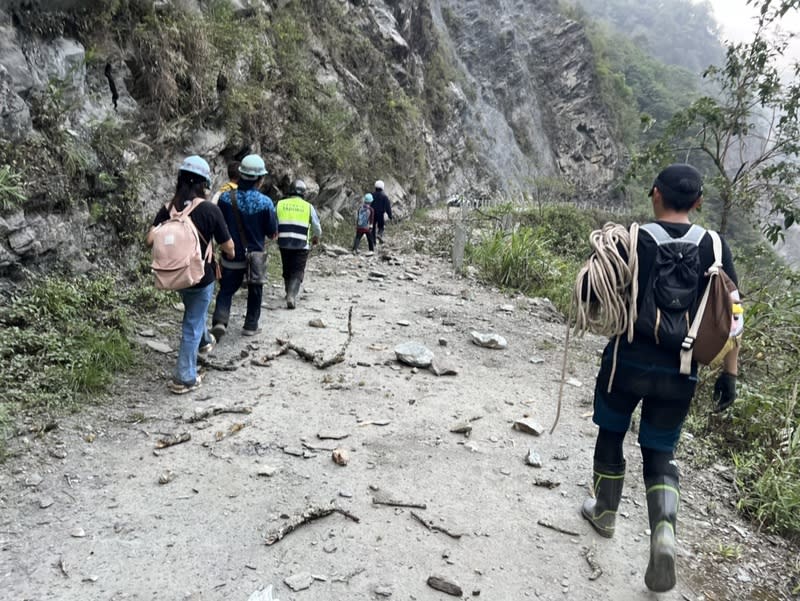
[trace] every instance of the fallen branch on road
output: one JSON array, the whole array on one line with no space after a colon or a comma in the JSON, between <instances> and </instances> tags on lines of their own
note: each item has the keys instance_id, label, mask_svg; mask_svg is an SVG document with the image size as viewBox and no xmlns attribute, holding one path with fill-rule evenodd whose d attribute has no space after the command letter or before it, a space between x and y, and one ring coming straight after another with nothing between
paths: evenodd
<instances>
[{"instance_id":1,"label":"fallen branch on road","mask_svg":"<svg viewBox=\"0 0 800 601\"><path fill-rule=\"evenodd\" d=\"M455 533L451 532L445 528L437 525L427 520L412 510L410 513L412 517L422 524L425 528L431 531L437 531L442 533L452 538L456 539L460 539L463 535L460 533Z\"/></svg>"},{"instance_id":2,"label":"fallen branch on road","mask_svg":"<svg viewBox=\"0 0 800 601\"><path fill-rule=\"evenodd\" d=\"M543 519L541 519L536 522L542 526L553 530L560 533L572 536L580 536L580 533L575 531L571 530L555 525L548 521Z\"/></svg>"},{"instance_id":3,"label":"fallen branch on road","mask_svg":"<svg viewBox=\"0 0 800 601\"><path fill-rule=\"evenodd\" d=\"M329 359L324 359L324 350L319 350L312 352L286 339L276 339L281 348L272 353L261 358L252 360L253 365L265 366L273 360L291 350L304 360L311 363L318 369L325 369L333 365L344 362L346 351L352 339L353 333L352 324L353 306L351 305L348 312L348 334L346 340L338 352Z\"/></svg>"},{"instance_id":4,"label":"fallen branch on road","mask_svg":"<svg viewBox=\"0 0 800 601\"><path fill-rule=\"evenodd\" d=\"M305 510L302 514L294 516L283 526L278 529L266 534L265 545L270 546L276 543L303 525L328 516L334 513L338 513L359 524L360 519L348 511L335 506L326 506L324 507L311 507Z\"/></svg>"},{"instance_id":5,"label":"fallen branch on road","mask_svg":"<svg viewBox=\"0 0 800 601\"><path fill-rule=\"evenodd\" d=\"M419 503L392 499L387 497L377 496L372 499L373 504L387 506L408 508L427 509L427 505L423 503Z\"/></svg>"},{"instance_id":6,"label":"fallen branch on road","mask_svg":"<svg viewBox=\"0 0 800 601\"><path fill-rule=\"evenodd\" d=\"M225 414L251 414L253 409L250 407L240 406L242 407L209 407L201 410L197 410L190 416L184 419L189 423L194 423L216 415Z\"/></svg>"},{"instance_id":7,"label":"fallen branch on road","mask_svg":"<svg viewBox=\"0 0 800 601\"><path fill-rule=\"evenodd\" d=\"M176 434L169 435L156 441L155 446L156 449L162 449L189 441L191 439L191 435L187 432L186 433Z\"/></svg>"},{"instance_id":8,"label":"fallen branch on road","mask_svg":"<svg viewBox=\"0 0 800 601\"><path fill-rule=\"evenodd\" d=\"M603 570L599 563L595 559L595 547L588 547L584 549L583 554L588 564L592 570L592 574L589 576L589 580L592 581L596 580L603 574Z\"/></svg>"}]
</instances>

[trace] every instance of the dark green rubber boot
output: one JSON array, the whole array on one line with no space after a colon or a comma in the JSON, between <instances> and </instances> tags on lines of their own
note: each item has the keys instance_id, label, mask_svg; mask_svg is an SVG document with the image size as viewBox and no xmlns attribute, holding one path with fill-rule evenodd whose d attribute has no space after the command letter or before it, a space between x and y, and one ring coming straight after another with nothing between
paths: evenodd
<instances>
[{"instance_id":1,"label":"dark green rubber boot","mask_svg":"<svg viewBox=\"0 0 800 601\"><path fill-rule=\"evenodd\" d=\"M665 592L670 590L676 585L676 576L675 563L676 558L675 539L675 527L680 495L678 479L672 476L662 476L646 480L648 512L651 532L650 555L648 566L645 575L645 585L653 592Z\"/></svg>"},{"instance_id":2,"label":"dark green rubber boot","mask_svg":"<svg viewBox=\"0 0 800 601\"><path fill-rule=\"evenodd\" d=\"M287 290L286 296L287 308L292 309L296 308L297 297L299 294L301 284L301 280L294 277L289 279L286 286Z\"/></svg>"},{"instance_id":3,"label":"dark green rubber boot","mask_svg":"<svg viewBox=\"0 0 800 601\"><path fill-rule=\"evenodd\" d=\"M585 500L580 511L583 516L602 537L611 538L614 534L617 509L621 499L624 483L625 463L617 465L608 465L594 462L593 489L594 496Z\"/></svg>"}]
</instances>

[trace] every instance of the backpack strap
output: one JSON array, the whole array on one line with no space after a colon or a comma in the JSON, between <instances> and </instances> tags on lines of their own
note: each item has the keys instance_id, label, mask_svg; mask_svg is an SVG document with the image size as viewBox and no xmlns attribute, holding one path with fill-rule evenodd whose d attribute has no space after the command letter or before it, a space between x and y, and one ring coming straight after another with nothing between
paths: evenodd
<instances>
[{"instance_id":1,"label":"backpack strap","mask_svg":"<svg viewBox=\"0 0 800 601\"><path fill-rule=\"evenodd\" d=\"M687 375L691 373L691 363L694 343L697 336L708 301L714 277L718 277L722 264L722 247L721 240L717 232L710 230L708 232L712 240L714 256L714 261L705 274L709 279L697 309L694 319L691 324L683 343L680 353L680 374Z\"/></svg>"},{"instance_id":2,"label":"backpack strap","mask_svg":"<svg viewBox=\"0 0 800 601\"><path fill-rule=\"evenodd\" d=\"M644 231L648 233L658 246L672 240L672 239L662 226L657 223L652 222L650 223L642 224L640 227L640 231Z\"/></svg>"},{"instance_id":3,"label":"backpack strap","mask_svg":"<svg viewBox=\"0 0 800 601\"><path fill-rule=\"evenodd\" d=\"M698 246L707 231L699 225L693 224L685 234L679 238L672 238L669 234L659 223L652 222L640 226L640 229L645 231L651 236L658 246L669 243L678 242L688 242Z\"/></svg>"},{"instance_id":4,"label":"backpack strap","mask_svg":"<svg viewBox=\"0 0 800 601\"><path fill-rule=\"evenodd\" d=\"M232 207L241 241L245 254L247 254L247 240L240 212L238 207L237 196L237 189L233 189L229 191Z\"/></svg>"},{"instance_id":5,"label":"backpack strap","mask_svg":"<svg viewBox=\"0 0 800 601\"><path fill-rule=\"evenodd\" d=\"M693 224L687 232L680 238L678 240L691 243L699 247L700 243L705 235L707 230L699 225Z\"/></svg>"}]
</instances>

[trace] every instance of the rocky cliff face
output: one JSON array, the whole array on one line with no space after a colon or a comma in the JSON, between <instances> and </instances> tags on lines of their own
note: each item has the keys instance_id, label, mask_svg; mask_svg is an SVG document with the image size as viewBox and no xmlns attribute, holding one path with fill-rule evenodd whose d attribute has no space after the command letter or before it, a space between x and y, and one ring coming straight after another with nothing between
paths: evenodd
<instances>
[{"instance_id":1,"label":"rocky cliff face","mask_svg":"<svg viewBox=\"0 0 800 601\"><path fill-rule=\"evenodd\" d=\"M559 15L552 0L330 0L251 2L246 0L81 2L74 0L56 10L27 2L0 9L0 157L6 173L0 181L0 268L7 273L21 265L67 257L73 270L88 270L115 242L137 240L156 205L168 197L179 158L192 152L205 156L223 181L225 161L248 150L264 154L270 166L272 195L278 196L294 176L306 178L324 215L350 214L350 204L378 178L385 179L401 214L475 187L514 199L541 176L564 177L583 197L604 195L618 171L621 153L596 92L591 51L580 27Z\"/></svg>"}]
</instances>

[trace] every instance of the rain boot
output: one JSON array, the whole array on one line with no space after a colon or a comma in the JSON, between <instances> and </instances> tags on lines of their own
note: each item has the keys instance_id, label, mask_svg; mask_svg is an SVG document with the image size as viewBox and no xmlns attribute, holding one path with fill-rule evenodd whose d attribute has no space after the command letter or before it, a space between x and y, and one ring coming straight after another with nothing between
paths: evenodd
<instances>
[{"instance_id":1,"label":"rain boot","mask_svg":"<svg viewBox=\"0 0 800 601\"><path fill-rule=\"evenodd\" d=\"M645 480L648 510L651 535L649 563L645 575L645 585L653 592L665 592L671 590L676 584L675 560L676 556L675 543L675 531L676 519L679 502L679 480L673 476L666 475Z\"/></svg>"},{"instance_id":2,"label":"rain boot","mask_svg":"<svg viewBox=\"0 0 800 601\"><path fill-rule=\"evenodd\" d=\"M290 309L294 309L296 306L296 302L299 292L301 284L301 280L295 277L289 279L287 286L287 296L286 294L287 307Z\"/></svg>"},{"instance_id":3,"label":"rain boot","mask_svg":"<svg viewBox=\"0 0 800 601\"><path fill-rule=\"evenodd\" d=\"M581 511L583 516L602 537L611 538L614 534L615 528L616 514L621 498L624 484L625 462L617 465L608 465L594 461L593 488L594 498L590 497L584 501Z\"/></svg>"}]
</instances>

